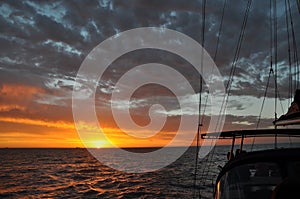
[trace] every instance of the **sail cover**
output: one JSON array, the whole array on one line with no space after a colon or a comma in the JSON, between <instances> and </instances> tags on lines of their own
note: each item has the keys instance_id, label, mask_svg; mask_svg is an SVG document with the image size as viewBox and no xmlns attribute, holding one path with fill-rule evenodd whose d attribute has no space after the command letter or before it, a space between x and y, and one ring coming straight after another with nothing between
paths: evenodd
<instances>
[{"instance_id":1,"label":"sail cover","mask_svg":"<svg viewBox=\"0 0 300 199\"><path fill-rule=\"evenodd\" d=\"M297 112L286 115L282 115L278 120L276 120L273 122L275 126L279 126L294 125L299 125L300 123L300 113L299 111Z\"/></svg>"},{"instance_id":2,"label":"sail cover","mask_svg":"<svg viewBox=\"0 0 300 199\"><path fill-rule=\"evenodd\" d=\"M300 124L300 89L296 89L294 97L294 101L292 102L290 108L289 106L288 112L284 115L283 115L278 119L272 122L275 126L279 126L292 125Z\"/></svg>"}]
</instances>

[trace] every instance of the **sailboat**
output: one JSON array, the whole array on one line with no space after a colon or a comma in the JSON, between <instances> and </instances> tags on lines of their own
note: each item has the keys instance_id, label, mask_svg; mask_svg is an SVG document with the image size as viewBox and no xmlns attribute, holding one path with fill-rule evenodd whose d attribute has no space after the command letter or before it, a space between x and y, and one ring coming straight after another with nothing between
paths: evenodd
<instances>
[{"instance_id":1,"label":"sailboat","mask_svg":"<svg viewBox=\"0 0 300 199\"><path fill-rule=\"evenodd\" d=\"M222 168L216 180L216 184L214 188L214 199L223 199L227 198L234 199L247 199L253 198L257 199L268 198L294 198L298 195L300 184L299 178L300 174L300 148L278 148L248 152L243 149L243 143L244 139L256 137L272 137L276 136L283 137L300 137L300 129L265 129L261 130L249 130L229 131L220 133L221 139L232 139L232 145L228 157L228 161ZM240 147L234 155L233 150L236 143L236 139L241 139ZM201 135L203 139L213 139L215 138L213 133Z\"/></svg>"},{"instance_id":2,"label":"sailboat","mask_svg":"<svg viewBox=\"0 0 300 199\"><path fill-rule=\"evenodd\" d=\"M296 138L300 138L300 128L288 128L292 125L300 125L300 90L295 86L296 89L293 101L287 113L278 118L275 109L275 119L273 122L274 128L265 129L239 130L201 134L201 139L231 139L231 148L227 155L227 161L224 165L219 167L220 170L215 180L213 187L213 199L264 199L295 198L299 198L300 178L300 147L286 148L278 148L278 138L286 138L291 139ZM274 147L270 149L263 149L255 151L246 151L244 145L245 139L253 139L258 138L274 138ZM271 37L275 43L277 38L276 13L276 1L270 1L270 4L274 6L272 15L270 14L272 25ZM277 43L272 48L272 53L277 53ZM277 99L277 84L275 79L275 98ZM271 64L270 75L274 72L271 60ZM285 5L287 6L288 0L285 0ZM248 17L247 12L244 17ZM276 68L276 60L274 60ZM235 153L233 149L237 149ZM286 7L286 12L289 10Z\"/></svg>"}]
</instances>

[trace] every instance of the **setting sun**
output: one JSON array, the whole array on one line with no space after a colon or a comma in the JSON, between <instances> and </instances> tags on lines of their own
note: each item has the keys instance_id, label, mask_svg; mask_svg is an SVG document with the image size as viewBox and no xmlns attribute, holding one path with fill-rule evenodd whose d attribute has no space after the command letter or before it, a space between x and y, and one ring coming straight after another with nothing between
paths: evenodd
<instances>
[{"instance_id":1,"label":"setting sun","mask_svg":"<svg viewBox=\"0 0 300 199\"><path fill-rule=\"evenodd\" d=\"M98 141L94 141L94 147L98 149L107 147L107 143L105 141L101 140L96 140Z\"/></svg>"}]
</instances>

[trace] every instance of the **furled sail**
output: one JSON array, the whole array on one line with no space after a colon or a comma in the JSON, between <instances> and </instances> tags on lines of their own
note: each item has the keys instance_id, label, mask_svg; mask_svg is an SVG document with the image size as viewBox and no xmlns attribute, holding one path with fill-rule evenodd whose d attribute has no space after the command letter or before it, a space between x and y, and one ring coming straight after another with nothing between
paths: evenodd
<instances>
[{"instance_id":1,"label":"furled sail","mask_svg":"<svg viewBox=\"0 0 300 199\"><path fill-rule=\"evenodd\" d=\"M273 122L275 126L279 126L292 125L300 124L300 89L298 89L295 91L294 100L289 108L287 113L283 115L278 119Z\"/></svg>"}]
</instances>

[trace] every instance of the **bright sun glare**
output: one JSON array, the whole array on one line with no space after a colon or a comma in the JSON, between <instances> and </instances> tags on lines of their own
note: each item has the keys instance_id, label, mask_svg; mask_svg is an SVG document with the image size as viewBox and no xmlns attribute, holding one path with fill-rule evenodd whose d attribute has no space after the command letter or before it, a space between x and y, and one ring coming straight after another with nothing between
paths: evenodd
<instances>
[{"instance_id":1,"label":"bright sun glare","mask_svg":"<svg viewBox=\"0 0 300 199\"><path fill-rule=\"evenodd\" d=\"M94 144L95 148L100 149L100 148L104 148L105 146L105 142L101 140L98 140L94 142Z\"/></svg>"}]
</instances>

